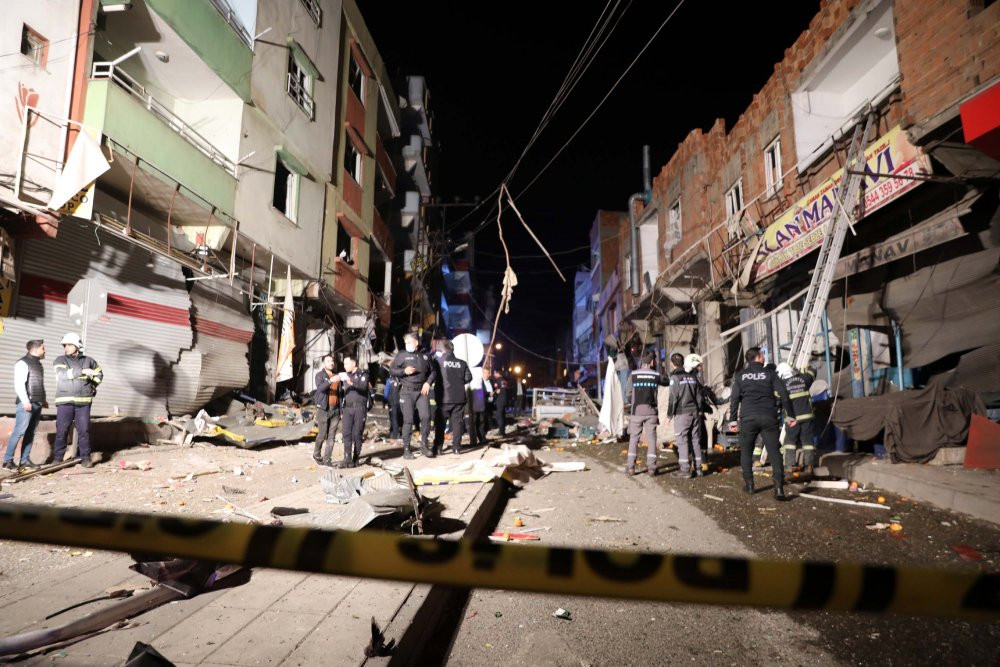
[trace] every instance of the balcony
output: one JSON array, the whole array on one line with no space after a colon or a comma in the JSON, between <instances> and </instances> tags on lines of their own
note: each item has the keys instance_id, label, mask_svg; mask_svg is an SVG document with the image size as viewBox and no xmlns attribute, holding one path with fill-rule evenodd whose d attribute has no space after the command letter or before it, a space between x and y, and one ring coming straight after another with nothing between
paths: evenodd
<instances>
[{"instance_id":1,"label":"balcony","mask_svg":"<svg viewBox=\"0 0 1000 667\"><path fill-rule=\"evenodd\" d=\"M420 193L424 197L429 197L431 193L429 179L424 162L423 150L424 148L420 135L412 135L407 145L403 147L402 151L404 162L404 169L411 174L412 178Z\"/></svg>"},{"instance_id":2,"label":"balcony","mask_svg":"<svg viewBox=\"0 0 1000 667\"><path fill-rule=\"evenodd\" d=\"M413 225L414 220L419 220L420 216L421 198L419 192L413 191L407 191L404 196L404 204L401 211L401 226L408 229L412 224L415 230L419 225Z\"/></svg>"},{"instance_id":3,"label":"balcony","mask_svg":"<svg viewBox=\"0 0 1000 667\"><path fill-rule=\"evenodd\" d=\"M426 82L424 76L411 76L407 78L407 101L408 106L415 118L416 125L424 145L431 146L431 135L429 113L428 109L429 95L426 86Z\"/></svg>"},{"instance_id":4,"label":"balcony","mask_svg":"<svg viewBox=\"0 0 1000 667\"><path fill-rule=\"evenodd\" d=\"M347 126L354 129L361 140L364 141L366 122L366 110L352 89L348 88L346 96L346 117L345 119Z\"/></svg>"},{"instance_id":5,"label":"balcony","mask_svg":"<svg viewBox=\"0 0 1000 667\"><path fill-rule=\"evenodd\" d=\"M361 186L358 184L347 170L343 170L343 175L342 196L345 202L359 217L362 213L363 201L363 192Z\"/></svg>"},{"instance_id":6,"label":"balcony","mask_svg":"<svg viewBox=\"0 0 1000 667\"><path fill-rule=\"evenodd\" d=\"M93 68L93 78L89 83L84 119L85 125L101 131L121 146L176 180L187 184L209 203L232 215L234 207L237 169L235 162L181 119L166 106L152 97L145 88L122 70L107 62L96 62Z\"/></svg>"}]
</instances>

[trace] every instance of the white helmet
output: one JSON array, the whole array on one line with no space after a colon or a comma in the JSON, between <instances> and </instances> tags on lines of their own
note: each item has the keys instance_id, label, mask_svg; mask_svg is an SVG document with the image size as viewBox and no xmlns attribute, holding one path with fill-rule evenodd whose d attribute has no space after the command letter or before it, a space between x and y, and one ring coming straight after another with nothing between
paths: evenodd
<instances>
[{"instance_id":1,"label":"white helmet","mask_svg":"<svg viewBox=\"0 0 1000 667\"><path fill-rule=\"evenodd\" d=\"M690 372L694 369L698 367L702 364L702 359L700 355L693 353L686 355L684 362L684 366L685 372Z\"/></svg>"},{"instance_id":2,"label":"white helmet","mask_svg":"<svg viewBox=\"0 0 1000 667\"><path fill-rule=\"evenodd\" d=\"M776 370L778 377L782 379L788 379L792 377L794 373L792 367L786 362L782 362L777 365Z\"/></svg>"},{"instance_id":3,"label":"white helmet","mask_svg":"<svg viewBox=\"0 0 1000 667\"><path fill-rule=\"evenodd\" d=\"M61 344L64 345L74 345L79 349L83 349L83 343L79 335L75 333L68 333L62 337Z\"/></svg>"}]
</instances>

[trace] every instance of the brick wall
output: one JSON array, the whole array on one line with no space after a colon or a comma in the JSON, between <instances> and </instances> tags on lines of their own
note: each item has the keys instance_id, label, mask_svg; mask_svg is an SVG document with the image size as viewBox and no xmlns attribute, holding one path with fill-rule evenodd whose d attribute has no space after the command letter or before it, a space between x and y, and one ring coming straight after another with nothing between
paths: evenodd
<instances>
[{"instance_id":1,"label":"brick wall","mask_svg":"<svg viewBox=\"0 0 1000 667\"><path fill-rule=\"evenodd\" d=\"M906 125L915 124L928 131L957 112L957 103L1000 74L1000 3L995 2L987 8L979 9L983 2L974 0L896 0L895 17Z\"/></svg>"},{"instance_id":2,"label":"brick wall","mask_svg":"<svg viewBox=\"0 0 1000 667\"><path fill-rule=\"evenodd\" d=\"M846 138L801 173L792 168L775 193L765 196L764 149L776 138L780 139L782 171L787 173L796 163L794 127L790 95L861 16L862 0L825 0L810 24L788 48L772 74L728 131L720 119L706 131L695 129L688 134L652 181L653 199L660 208L660 244L667 240L668 210L677 199L681 200L683 233L680 243L662 258L666 265L683 255L684 260L665 277L675 277L700 253L691 246L708 241L719 276L738 268L739 248L734 249L727 265L722 248L727 245L725 192L741 177L746 211L745 231L766 226L794 204L796 200L831 176L841 165L846 149ZM1000 75L1000 2L980 10L978 0L897 0L894 4L895 27L902 88L880 106L877 137L896 125L925 124L927 129L957 113L957 102Z\"/></svg>"}]
</instances>

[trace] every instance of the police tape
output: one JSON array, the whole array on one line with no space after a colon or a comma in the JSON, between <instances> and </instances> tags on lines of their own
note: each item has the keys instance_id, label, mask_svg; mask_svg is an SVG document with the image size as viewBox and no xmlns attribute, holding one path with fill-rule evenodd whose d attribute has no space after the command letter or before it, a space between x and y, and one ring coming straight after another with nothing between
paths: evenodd
<instances>
[{"instance_id":1,"label":"police tape","mask_svg":"<svg viewBox=\"0 0 1000 667\"><path fill-rule=\"evenodd\" d=\"M379 531L332 531L301 527L253 525L169 516L2 503L0 507L0 538L125 552L140 555L168 555L214 562L367 578L396 580L475 588L498 588L530 592L675 602L779 608L947 616L981 620L1000 620L1000 573L982 573L913 567L894 567L848 563L804 562L502 544L464 539L455 541L405 537Z\"/></svg>"}]
</instances>

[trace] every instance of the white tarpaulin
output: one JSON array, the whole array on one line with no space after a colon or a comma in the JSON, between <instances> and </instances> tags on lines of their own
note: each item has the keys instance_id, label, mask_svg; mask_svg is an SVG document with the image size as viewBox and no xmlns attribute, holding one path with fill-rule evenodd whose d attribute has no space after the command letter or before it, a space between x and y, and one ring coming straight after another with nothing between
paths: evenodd
<instances>
[{"instance_id":1,"label":"white tarpaulin","mask_svg":"<svg viewBox=\"0 0 1000 667\"><path fill-rule=\"evenodd\" d=\"M613 360L609 359L603 386L603 393L604 399L602 403L598 422L615 437L621 436L624 430L624 407L620 382L616 372Z\"/></svg>"},{"instance_id":2,"label":"white tarpaulin","mask_svg":"<svg viewBox=\"0 0 1000 667\"><path fill-rule=\"evenodd\" d=\"M287 270L286 289L283 311L282 327L277 356L276 373L276 383L291 379L293 375L292 357L295 346L294 321L294 304L292 292L290 266Z\"/></svg>"}]
</instances>

